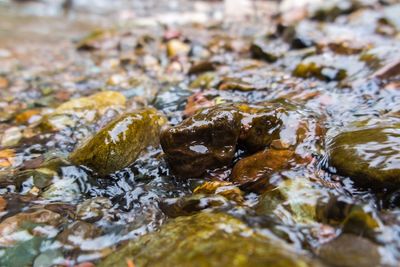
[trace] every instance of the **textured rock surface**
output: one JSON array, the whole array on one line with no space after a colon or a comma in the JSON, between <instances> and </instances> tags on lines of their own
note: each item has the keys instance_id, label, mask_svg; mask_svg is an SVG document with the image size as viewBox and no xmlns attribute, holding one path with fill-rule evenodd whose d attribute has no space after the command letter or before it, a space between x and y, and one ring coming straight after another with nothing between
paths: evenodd
<instances>
[{"instance_id":1,"label":"textured rock surface","mask_svg":"<svg viewBox=\"0 0 400 267\"><path fill-rule=\"evenodd\" d=\"M396 188L400 187L400 124L393 124L391 125L379 125L371 127L361 127L345 132L341 133L335 137L330 145L330 164L336 168L337 173L349 177L359 185L369 187L381 188L383 187Z\"/></svg>"},{"instance_id":2,"label":"textured rock surface","mask_svg":"<svg viewBox=\"0 0 400 267\"><path fill-rule=\"evenodd\" d=\"M240 131L240 116L236 109L229 105L222 105L201 110L191 117L174 127L169 128L162 132L160 141L163 149L166 154L168 162L173 170L177 175L189 177L197 177L202 175L206 170L223 166L231 163L235 152L236 146Z\"/></svg>"},{"instance_id":3,"label":"textured rock surface","mask_svg":"<svg viewBox=\"0 0 400 267\"><path fill-rule=\"evenodd\" d=\"M115 253L112 254L97 266L104 267L126 266L127 260L132 260L137 267L152 266L236 266L270 266L276 267L297 266L301 267L312 266L320 266L319 263L311 261L308 257L294 253L283 244L260 236L242 222L228 215L208 213L200 213L193 216L178 218L163 226L160 231L141 237L138 241L133 241Z\"/></svg>"},{"instance_id":4,"label":"textured rock surface","mask_svg":"<svg viewBox=\"0 0 400 267\"><path fill-rule=\"evenodd\" d=\"M70 155L70 159L74 164L86 166L95 171L100 175L105 175L121 169L133 163L144 149L152 145L157 145L159 142L159 136L160 128L165 122L165 118L154 109L150 108L131 113L129 113L115 120L102 129L96 134L79 147Z\"/></svg>"}]
</instances>

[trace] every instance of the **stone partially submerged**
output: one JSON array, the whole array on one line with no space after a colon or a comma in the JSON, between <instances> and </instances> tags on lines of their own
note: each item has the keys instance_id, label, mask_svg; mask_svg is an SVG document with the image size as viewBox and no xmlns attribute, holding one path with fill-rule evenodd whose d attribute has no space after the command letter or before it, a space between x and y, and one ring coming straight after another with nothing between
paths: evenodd
<instances>
[{"instance_id":1,"label":"stone partially submerged","mask_svg":"<svg viewBox=\"0 0 400 267\"><path fill-rule=\"evenodd\" d=\"M329 159L330 165L334 166L338 174L349 177L357 184L361 186L375 189L384 188L400 188L400 158L399 154L400 148L400 123L382 123L371 126L361 126L339 134L333 139L329 147Z\"/></svg>"},{"instance_id":2,"label":"stone partially submerged","mask_svg":"<svg viewBox=\"0 0 400 267\"><path fill-rule=\"evenodd\" d=\"M239 137L240 129L240 115L234 107L229 105L219 106L201 110L178 125L167 129L161 133L161 144L170 165L174 172L179 175L189 177L197 177L203 174L206 170L223 166L231 162L235 153L237 141Z\"/></svg>"},{"instance_id":3,"label":"stone partially submerged","mask_svg":"<svg viewBox=\"0 0 400 267\"><path fill-rule=\"evenodd\" d=\"M255 266L292 267L321 266L319 262L311 260L308 256L296 253L283 243L259 235L241 221L228 215L220 213L207 213L203 212L192 216L180 217L163 226L160 231L143 236L137 240L130 243L108 257L97 266L102 267L111 267L126 266L128 261L139 267L150 266L154 267L161 266L229 266L236 267Z\"/></svg>"},{"instance_id":4,"label":"stone partially submerged","mask_svg":"<svg viewBox=\"0 0 400 267\"><path fill-rule=\"evenodd\" d=\"M316 118L305 112L298 112L297 106L286 103L263 103L259 105L251 105L244 103L221 104L199 110L195 114L176 126L167 129L161 133L161 144L170 165L175 174L184 177L198 177L202 175L208 170L229 166L232 162L238 146L251 154L271 146L277 149L289 149L303 157L307 157L320 141L321 129Z\"/></svg>"},{"instance_id":5,"label":"stone partially submerged","mask_svg":"<svg viewBox=\"0 0 400 267\"><path fill-rule=\"evenodd\" d=\"M100 175L106 175L126 167L135 161L142 152L148 147L159 143L159 134L161 126L166 122L165 118L153 108L148 108L135 112L126 114L110 123L96 134L71 153L70 158L71 162L77 165L83 165L91 169Z\"/></svg>"}]
</instances>

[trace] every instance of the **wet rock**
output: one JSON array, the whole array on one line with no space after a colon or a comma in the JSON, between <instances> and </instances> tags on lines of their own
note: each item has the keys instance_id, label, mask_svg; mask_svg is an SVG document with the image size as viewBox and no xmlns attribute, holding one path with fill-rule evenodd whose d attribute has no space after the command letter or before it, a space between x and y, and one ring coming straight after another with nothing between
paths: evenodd
<instances>
[{"instance_id":1,"label":"wet rock","mask_svg":"<svg viewBox=\"0 0 400 267\"><path fill-rule=\"evenodd\" d=\"M40 237L34 237L29 239L24 242L21 242L12 247L9 247L2 250L4 254L0 259L0 266L32 266L32 263L37 255L40 253L40 247L44 239Z\"/></svg>"},{"instance_id":2,"label":"wet rock","mask_svg":"<svg viewBox=\"0 0 400 267\"><path fill-rule=\"evenodd\" d=\"M327 243L322 245L317 251L318 256L322 259L329 264L333 266L348 267L366 267L381 266L381 256L379 250L379 246L364 238L360 236L348 234L342 234L337 238Z\"/></svg>"},{"instance_id":3,"label":"wet rock","mask_svg":"<svg viewBox=\"0 0 400 267\"><path fill-rule=\"evenodd\" d=\"M168 41L166 45L167 53L168 57L173 58L171 57L180 56L185 56L189 53L190 49L190 46L187 44L181 41L176 39L171 39L173 40Z\"/></svg>"},{"instance_id":4,"label":"wet rock","mask_svg":"<svg viewBox=\"0 0 400 267\"><path fill-rule=\"evenodd\" d=\"M239 160L235 165L232 171L231 177L231 181L245 189L249 190L261 189L267 187L269 178L274 172L282 170L290 166L295 164L295 153L291 150L284 150L268 149Z\"/></svg>"},{"instance_id":5,"label":"wet rock","mask_svg":"<svg viewBox=\"0 0 400 267\"><path fill-rule=\"evenodd\" d=\"M325 1L317 2L309 6L309 13L311 18L322 21L332 21L336 18L341 15L348 14L360 7L361 7L360 1L350 0L333 0L331 1Z\"/></svg>"},{"instance_id":6,"label":"wet rock","mask_svg":"<svg viewBox=\"0 0 400 267\"><path fill-rule=\"evenodd\" d=\"M103 91L105 92L100 92L87 97L76 98L64 103L59 106L51 113L44 116L41 123L41 127L44 129L53 130L58 130L70 126L75 126L76 120L83 119L86 121L90 122L105 114L104 113L109 109L121 110L125 108L126 99L125 96L118 92L112 91Z\"/></svg>"},{"instance_id":7,"label":"wet rock","mask_svg":"<svg viewBox=\"0 0 400 267\"><path fill-rule=\"evenodd\" d=\"M338 81L345 79L347 76L346 70L342 69L336 69L329 66L326 67L318 64L314 62L308 62L306 63L301 63L297 65L293 72L293 75L304 78L308 78L315 77L322 80L329 80L327 81L336 80L340 80Z\"/></svg>"},{"instance_id":8,"label":"wet rock","mask_svg":"<svg viewBox=\"0 0 400 267\"><path fill-rule=\"evenodd\" d=\"M233 201L240 204L244 201L243 196L243 192L236 186L232 183L231 182L215 181L209 181L195 188L193 191L194 194L215 194L223 196L227 199Z\"/></svg>"},{"instance_id":9,"label":"wet rock","mask_svg":"<svg viewBox=\"0 0 400 267\"><path fill-rule=\"evenodd\" d=\"M180 217L163 226L160 231L142 237L138 240L130 243L118 251L112 254L99 263L99 267L118 266L126 266L126 259L131 259L135 266L189 266L195 263L199 266L310 266L321 266L318 262L312 260L306 256L297 254L283 244L276 240L272 241L255 233L242 222L228 215L208 213L200 213L193 216L185 217Z\"/></svg>"},{"instance_id":10,"label":"wet rock","mask_svg":"<svg viewBox=\"0 0 400 267\"><path fill-rule=\"evenodd\" d=\"M289 49L289 45L286 43L282 41L278 40L264 40L260 39L253 42L250 47L250 51L252 55L253 58L258 59L264 60L268 62L274 62L285 54Z\"/></svg>"},{"instance_id":11,"label":"wet rock","mask_svg":"<svg viewBox=\"0 0 400 267\"><path fill-rule=\"evenodd\" d=\"M270 145L277 149L294 149L300 154L320 143L323 130L318 121L317 116L302 111L301 108L288 102L280 103L264 103L257 105L238 104L238 108L241 112L242 118L241 122L242 126L241 133L239 139L240 144L250 151L258 151L265 148Z\"/></svg>"},{"instance_id":12,"label":"wet rock","mask_svg":"<svg viewBox=\"0 0 400 267\"><path fill-rule=\"evenodd\" d=\"M187 177L199 177L207 170L222 167L231 163L237 144L248 151L255 152L272 145L278 149L293 148L300 156L310 156L310 152L320 140L321 130L315 118L296 111L297 107L284 103L265 103L261 105L235 104L222 104L200 110L177 126L165 130L161 136L161 144L171 166L176 174Z\"/></svg>"},{"instance_id":13,"label":"wet rock","mask_svg":"<svg viewBox=\"0 0 400 267\"><path fill-rule=\"evenodd\" d=\"M249 91L253 91L261 88L255 85L250 81L246 81L246 80L234 77L227 77L223 79L218 88L220 89L218 90L230 90L245 91L243 92Z\"/></svg>"},{"instance_id":14,"label":"wet rock","mask_svg":"<svg viewBox=\"0 0 400 267\"><path fill-rule=\"evenodd\" d=\"M166 199L160 202L159 205L160 209L169 217L174 218L181 216L186 216L191 215L203 210L209 210L218 208L227 207L228 205L227 201L224 197L220 196L209 196L202 194L195 194L190 196L178 198Z\"/></svg>"},{"instance_id":15,"label":"wet rock","mask_svg":"<svg viewBox=\"0 0 400 267\"><path fill-rule=\"evenodd\" d=\"M112 107L117 108L122 108L125 106L126 100L125 96L118 92L112 91L104 91L91 95L91 96L74 99L62 104L54 110L54 114L66 114L70 113L73 114L77 112L88 110L96 110L102 113L107 109Z\"/></svg>"},{"instance_id":16,"label":"wet rock","mask_svg":"<svg viewBox=\"0 0 400 267\"><path fill-rule=\"evenodd\" d=\"M80 40L78 42L76 46L78 50L82 50L89 51L103 48L105 45L107 39L108 41L113 36L113 32L109 30L108 30L99 29L92 32Z\"/></svg>"},{"instance_id":17,"label":"wet rock","mask_svg":"<svg viewBox=\"0 0 400 267\"><path fill-rule=\"evenodd\" d=\"M62 258L63 256L62 252L60 250L56 249L50 249L43 252L35 258L33 265L33 267L49 267L53 266L53 262L56 262L56 260Z\"/></svg>"},{"instance_id":18,"label":"wet rock","mask_svg":"<svg viewBox=\"0 0 400 267\"><path fill-rule=\"evenodd\" d=\"M321 200L326 197L324 191L315 186L308 180L302 177L297 177L292 180L284 180L265 191L262 195L256 209L257 213L261 215L273 214L284 222L289 223L311 224L316 222L318 218L318 205Z\"/></svg>"},{"instance_id":19,"label":"wet rock","mask_svg":"<svg viewBox=\"0 0 400 267\"><path fill-rule=\"evenodd\" d=\"M16 126L12 127L11 127L4 131L3 135L2 135L0 144L2 147L6 147L11 146L18 144L22 137L22 133L20 128Z\"/></svg>"},{"instance_id":20,"label":"wet rock","mask_svg":"<svg viewBox=\"0 0 400 267\"><path fill-rule=\"evenodd\" d=\"M44 168L39 168L31 170L26 170L21 172L17 174L17 179L21 181L24 181L30 178L34 179L33 180L33 183L37 188L42 189L50 185L51 184L54 177L58 177L58 173L54 170L48 168L42 167Z\"/></svg>"},{"instance_id":21,"label":"wet rock","mask_svg":"<svg viewBox=\"0 0 400 267\"><path fill-rule=\"evenodd\" d=\"M3 167L8 167L12 166L12 165L14 161L15 154L15 150L13 149L3 149L5 150L0 150L0 168Z\"/></svg>"},{"instance_id":22,"label":"wet rock","mask_svg":"<svg viewBox=\"0 0 400 267\"><path fill-rule=\"evenodd\" d=\"M204 93L200 92L198 92L188 97L186 106L184 111L183 112L185 116L192 116L197 111L202 108L211 107L215 105L216 100L211 98L210 100Z\"/></svg>"},{"instance_id":23,"label":"wet rock","mask_svg":"<svg viewBox=\"0 0 400 267\"><path fill-rule=\"evenodd\" d=\"M210 61L198 61L200 62L193 63L188 71L188 73L189 75L194 74L198 74L210 71L214 71L216 69L216 65L214 62Z\"/></svg>"},{"instance_id":24,"label":"wet rock","mask_svg":"<svg viewBox=\"0 0 400 267\"><path fill-rule=\"evenodd\" d=\"M166 119L154 109L149 108L135 112L126 114L119 118L113 121L72 152L69 158L74 164L83 165L95 171L100 175L105 175L116 171L126 167L135 161L140 154L149 146L158 144L160 127L165 123Z\"/></svg>"},{"instance_id":25,"label":"wet rock","mask_svg":"<svg viewBox=\"0 0 400 267\"><path fill-rule=\"evenodd\" d=\"M270 144L274 140L279 138L280 133L283 123L281 119L281 115L286 112L285 108L277 103L277 105L268 103L262 106L250 105L240 105L239 108L241 110L242 118L241 122L242 124L242 130L240 136L240 141L243 145L243 146L252 151L256 151L264 148Z\"/></svg>"},{"instance_id":26,"label":"wet rock","mask_svg":"<svg viewBox=\"0 0 400 267\"><path fill-rule=\"evenodd\" d=\"M66 229L57 236L57 240L64 244L69 246L70 247L75 249L79 249L83 240L92 239L101 234L101 230L94 225L95 224L88 223L81 221L77 221L73 223Z\"/></svg>"},{"instance_id":27,"label":"wet rock","mask_svg":"<svg viewBox=\"0 0 400 267\"><path fill-rule=\"evenodd\" d=\"M26 212L15 215L6 219L0 223L0 245L6 247L14 245L18 240L19 236L18 236L17 232L26 230L31 229L35 226L39 224L43 224L55 226L61 222L61 216L58 214L48 210L42 209L38 210L30 213Z\"/></svg>"},{"instance_id":28,"label":"wet rock","mask_svg":"<svg viewBox=\"0 0 400 267\"><path fill-rule=\"evenodd\" d=\"M175 127L168 128L161 133L161 144L167 159L173 171L179 176L194 177L200 176L206 172L206 170L220 167L230 164L234 155L240 130L240 116L236 109L229 105L221 105L214 107L201 110Z\"/></svg>"},{"instance_id":29,"label":"wet rock","mask_svg":"<svg viewBox=\"0 0 400 267\"><path fill-rule=\"evenodd\" d=\"M85 187L81 186L87 183L88 177L87 173L81 168L74 166L70 166L66 167L62 167L60 171L60 176L63 179L53 179L52 183L48 187L44 188L40 195L43 198L54 201L60 201L72 203L80 200L82 191L84 191Z\"/></svg>"},{"instance_id":30,"label":"wet rock","mask_svg":"<svg viewBox=\"0 0 400 267\"><path fill-rule=\"evenodd\" d=\"M106 198L102 197L99 197L95 198L89 199L78 205L76 214L78 219L86 221L92 223L97 221L102 218L104 212L112 207L112 204L110 200Z\"/></svg>"},{"instance_id":31,"label":"wet rock","mask_svg":"<svg viewBox=\"0 0 400 267\"><path fill-rule=\"evenodd\" d=\"M400 187L400 158L398 152L400 149L400 124L396 123L392 124L379 123L371 126L360 126L341 133L334 137L329 147L329 163L336 168L337 173L341 175L350 177L358 186L373 188L375 190L385 187L393 189Z\"/></svg>"},{"instance_id":32,"label":"wet rock","mask_svg":"<svg viewBox=\"0 0 400 267\"><path fill-rule=\"evenodd\" d=\"M169 116L175 112L182 110L184 107L188 97L192 94L192 92L180 86L168 86L168 87L161 89L157 94L153 102L154 107L161 110Z\"/></svg>"},{"instance_id":33,"label":"wet rock","mask_svg":"<svg viewBox=\"0 0 400 267\"><path fill-rule=\"evenodd\" d=\"M218 83L218 79L215 73L211 72L207 72L200 75L190 84L190 88L202 88L206 89L214 87L216 87Z\"/></svg>"}]
</instances>

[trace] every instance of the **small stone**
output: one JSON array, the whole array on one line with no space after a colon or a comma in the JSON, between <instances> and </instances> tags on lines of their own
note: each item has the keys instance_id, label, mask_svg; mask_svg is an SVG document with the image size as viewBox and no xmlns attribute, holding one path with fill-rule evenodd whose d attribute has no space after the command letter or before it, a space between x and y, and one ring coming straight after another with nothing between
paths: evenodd
<instances>
[{"instance_id":1,"label":"small stone","mask_svg":"<svg viewBox=\"0 0 400 267\"><path fill-rule=\"evenodd\" d=\"M12 127L11 127L6 130L5 131L2 137L1 142L1 146L4 147L12 146L18 144L18 143L22 137L22 133L20 128L16 126Z\"/></svg>"},{"instance_id":2,"label":"small stone","mask_svg":"<svg viewBox=\"0 0 400 267\"><path fill-rule=\"evenodd\" d=\"M242 191L236 186L232 183L231 182L213 181L209 181L195 188L193 192L195 194L215 194L223 196L227 199L238 203L242 203L244 201L243 196L244 195Z\"/></svg>"},{"instance_id":3,"label":"small stone","mask_svg":"<svg viewBox=\"0 0 400 267\"><path fill-rule=\"evenodd\" d=\"M274 172L282 170L286 168L295 163L295 155L294 151L288 150L282 150L268 149L239 160L235 165L232 171L231 177L231 181L235 184L246 187L253 187L259 188L268 186L268 182L269 178ZM262 182L263 186L259 184L257 186L253 185L258 182Z\"/></svg>"},{"instance_id":4,"label":"small stone","mask_svg":"<svg viewBox=\"0 0 400 267\"><path fill-rule=\"evenodd\" d=\"M173 40L168 41L166 45L167 47L167 56L171 58L177 56L182 56L187 55L190 49L190 46L187 44L183 42L176 39L171 39Z\"/></svg>"},{"instance_id":5,"label":"small stone","mask_svg":"<svg viewBox=\"0 0 400 267\"><path fill-rule=\"evenodd\" d=\"M95 198L89 199L78 205L76 214L78 219L92 223L97 221L101 219L104 213L104 211L112 207L112 204L110 200L106 198L102 197L97 197Z\"/></svg>"}]
</instances>

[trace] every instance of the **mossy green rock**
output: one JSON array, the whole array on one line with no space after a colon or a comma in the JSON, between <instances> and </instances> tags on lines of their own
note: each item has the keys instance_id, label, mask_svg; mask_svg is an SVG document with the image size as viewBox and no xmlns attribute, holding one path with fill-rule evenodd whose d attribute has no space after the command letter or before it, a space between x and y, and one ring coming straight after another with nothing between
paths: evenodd
<instances>
[{"instance_id":1,"label":"mossy green rock","mask_svg":"<svg viewBox=\"0 0 400 267\"><path fill-rule=\"evenodd\" d=\"M132 241L117 252L110 255L97 266L102 267L111 267L126 266L126 261L131 260L138 267L150 266L154 267L161 266L197 266L201 267L224 266L236 267L241 266L261 266L280 267L289 266L293 267L320 266L318 262L313 261L305 255L300 255L292 251L283 243L260 236L242 222L226 214L214 213L201 213L186 217L180 217L163 226L160 231L143 236L136 241Z\"/></svg>"},{"instance_id":2,"label":"mossy green rock","mask_svg":"<svg viewBox=\"0 0 400 267\"><path fill-rule=\"evenodd\" d=\"M78 165L83 165L95 171L100 175L106 175L126 167L135 161L138 157L148 146L159 144L159 134L161 126L166 122L165 118L153 108L148 108L135 112L126 114L110 123L74 151L70 156L71 162Z\"/></svg>"},{"instance_id":3,"label":"mossy green rock","mask_svg":"<svg viewBox=\"0 0 400 267\"><path fill-rule=\"evenodd\" d=\"M400 188L400 124L393 124L389 125L383 124L371 127L363 126L350 131L344 132L336 136L333 140L329 148L330 158L330 165L336 168L338 174L350 177L354 182L363 187L369 187L374 189L383 188Z\"/></svg>"}]
</instances>

